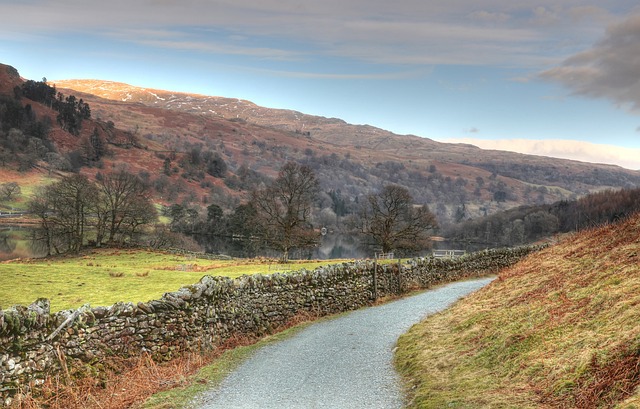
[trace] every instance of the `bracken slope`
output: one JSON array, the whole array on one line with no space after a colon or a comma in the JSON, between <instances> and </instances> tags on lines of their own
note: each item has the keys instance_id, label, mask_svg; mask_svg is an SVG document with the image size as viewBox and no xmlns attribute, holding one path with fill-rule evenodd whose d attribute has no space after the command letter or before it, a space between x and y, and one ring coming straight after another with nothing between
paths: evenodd
<instances>
[{"instance_id":1,"label":"bracken slope","mask_svg":"<svg viewBox=\"0 0 640 409\"><path fill-rule=\"evenodd\" d=\"M636 389L640 381L640 214L623 222L571 235L556 245L530 256L515 266L501 272L492 284L458 304L453 308L416 326L398 342L397 366L404 375L410 392L410 407L421 408L459 407L470 408L612 408L635 408L639 401Z\"/></svg>"}]
</instances>

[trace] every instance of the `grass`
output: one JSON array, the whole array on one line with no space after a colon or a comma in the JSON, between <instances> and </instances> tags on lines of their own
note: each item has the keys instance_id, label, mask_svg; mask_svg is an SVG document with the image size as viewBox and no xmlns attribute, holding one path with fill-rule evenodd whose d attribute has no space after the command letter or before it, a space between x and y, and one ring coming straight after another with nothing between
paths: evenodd
<instances>
[{"instance_id":1,"label":"grass","mask_svg":"<svg viewBox=\"0 0 640 409\"><path fill-rule=\"evenodd\" d=\"M566 407L587 408L636 407L639 395L634 391L640 380L640 215L621 224L572 235L555 246L530 256L515 266L502 272L494 282L484 289L455 304L452 308L415 326L399 340L396 356L396 366L406 380L410 408L525 408Z\"/></svg>"},{"instance_id":2,"label":"grass","mask_svg":"<svg viewBox=\"0 0 640 409\"><path fill-rule=\"evenodd\" d=\"M2 309L17 304L27 305L39 298L50 298L52 311L77 308L87 302L92 306L109 306L117 302L144 302L159 298L166 292L174 291L183 286L196 283L205 275L236 277L247 274L264 274L303 269L312 269L328 263L327 261L292 262L285 265L275 264L269 260L215 260L195 259L183 256L153 251L101 249L91 251L79 256L52 257L45 259L23 259L0 262L0 297ZM334 259L331 263L339 262Z\"/></svg>"},{"instance_id":3,"label":"grass","mask_svg":"<svg viewBox=\"0 0 640 409\"><path fill-rule=\"evenodd\" d=\"M0 198L0 211L4 212L9 211L25 211L27 208L28 202L34 195L37 188L51 184L54 180L54 179L42 173L21 173L4 169L0 169L0 179L2 183L9 182L16 182L20 187L20 194L9 200L5 200L4 198Z\"/></svg>"}]
</instances>

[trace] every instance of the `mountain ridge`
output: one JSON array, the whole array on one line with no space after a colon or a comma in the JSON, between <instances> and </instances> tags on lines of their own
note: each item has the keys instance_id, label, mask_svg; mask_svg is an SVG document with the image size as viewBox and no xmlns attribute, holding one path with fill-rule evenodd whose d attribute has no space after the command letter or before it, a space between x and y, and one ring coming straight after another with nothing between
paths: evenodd
<instances>
[{"instance_id":1,"label":"mountain ridge","mask_svg":"<svg viewBox=\"0 0 640 409\"><path fill-rule=\"evenodd\" d=\"M241 121L301 134L338 146L368 147L374 149L405 154L411 159L417 152L424 155L424 159L466 164L476 164L473 160L480 153L499 163L507 162L526 163L548 161L560 164L570 163L579 167L579 171L583 171L594 165L605 169L630 171L635 174L640 174L636 171L622 168L616 165L585 162L491 149L483 149L471 144L438 142L428 138L410 134L401 135L369 125L353 125L341 119L306 114L293 110L262 107L250 101L232 98L145 88L112 81L94 80L66 80L55 82L63 87L95 95L107 99L141 103L145 105L194 113L209 114L231 120ZM121 98L125 91L126 98ZM208 110L206 104L211 104Z\"/></svg>"},{"instance_id":2,"label":"mountain ridge","mask_svg":"<svg viewBox=\"0 0 640 409\"><path fill-rule=\"evenodd\" d=\"M146 105L195 113L210 114L233 120L241 120L278 129L301 133L313 133L315 137L324 141L341 145L340 141L335 141L335 129L326 126L340 126L357 135L360 141L365 137L378 138L372 146L376 149L390 138L410 141L414 139L432 150L451 152L454 147L460 151L460 155L482 152L503 155L525 155L519 158L531 157L552 158L543 155L524 154L506 150L484 149L470 143L454 143L438 142L426 137L412 134L399 134L366 124L358 125L348 123L342 119L306 114L295 110L263 107L244 99L165 90L135 86L120 82L94 79L88 80L74 79L54 81L62 87L91 94L104 98L124 102L138 102ZM609 166L613 169L620 166L601 163L584 162L571 159L553 158L563 161ZM217 109L202 109L207 103L219 108ZM344 139L342 144L353 144L352 140ZM409 142L408 151L413 145Z\"/></svg>"},{"instance_id":3,"label":"mountain ridge","mask_svg":"<svg viewBox=\"0 0 640 409\"><path fill-rule=\"evenodd\" d=\"M65 140L62 145L64 152L79 151L94 128L106 137L109 129L121 140L136 142L129 147L109 138L112 155L103 158L102 168L125 166L154 182L163 176L174 182L183 181L191 193L179 192L178 197L190 196L206 203L218 203L230 210L246 197L250 189L264 182L264 177L274 177L284 162L291 160L311 166L317 174L324 192L318 200L319 209L329 206L326 192L338 191L348 200L353 211L360 199L390 183L407 186L417 203L428 204L442 222L450 223L461 210L466 219L522 205L568 199L602 189L640 186L640 173L612 165L596 164L494 150L483 150L470 144L448 144L413 135L400 135L368 125L352 125L340 119L308 115L296 111L261 107L251 102L234 98L218 97L137 87L113 81L95 80L59 80L51 83L66 95L73 94L90 104L92 116L79 137L65 136L62 130L54 126L55 139ZM216 154L228 164L226 175L211 176L188 160L194 149L201 153ZM0 93L13 94L15 75L11 78L0 77ZM31 103L40 115L54 115L35 103ZM81 171L92 176L100 170L89 167ZM171 172L162 171L169 156ZM18 72L5 66L0 72ZM167 193L158 195L167 200Z\"/></svg>"}]
</instances>

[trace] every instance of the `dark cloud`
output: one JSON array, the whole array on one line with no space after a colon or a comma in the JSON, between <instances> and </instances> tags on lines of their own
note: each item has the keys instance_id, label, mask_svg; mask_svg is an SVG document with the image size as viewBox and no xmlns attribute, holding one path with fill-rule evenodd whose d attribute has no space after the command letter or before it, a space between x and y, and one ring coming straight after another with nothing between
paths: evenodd
<instances>
[{"instance_id":1,"label":"dark cloud","mask_svg":"<svg viewBox=\"0 0 640 409\"><path fill-rule=\"evenodd\" d=\"M575 94L598 98L606 98L619 105L635 111L640 111L640 14L636 14L617 24L610 27L602 40L590 49L574 55L564 61L561 66L543 72L539 75L544 79L560 83L571 89Z\"/></svg>"}]
</instances>

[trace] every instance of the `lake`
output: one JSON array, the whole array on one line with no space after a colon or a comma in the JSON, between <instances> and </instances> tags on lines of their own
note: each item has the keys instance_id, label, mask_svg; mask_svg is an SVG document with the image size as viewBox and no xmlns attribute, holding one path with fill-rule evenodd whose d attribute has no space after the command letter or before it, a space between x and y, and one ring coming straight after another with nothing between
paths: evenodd
<instances>
[{"instance_id":1,"label":"lake","mask_svg":"<svg viewBox=\"0 0 640 409\"><path fill-rule=\"evenodd\" d=\"M376 252L374 248L363 243L357 235L338 233L329 233L322 237L318 246L310 249L291 251L290 259L354 259L373 258ZM46 255L46 251L42 246L32 242L31 238L33 231L32 227L4 225L0 227L0 260L5 260L17 258L25 258L42 257ZM224 254L232 257L243 258L259 256L276 258L280 256L279 252L271 250L254 250L246 248L242 242L228 237L201 235L192 236L202 247L205 252L216 254ZM482 244L459 243L447 241L437 241L433 243L433 249L459 249L471 252L494 246ZM425 250L420 256L431 255L431 250Z\"/></svg>"}]
</instances>

